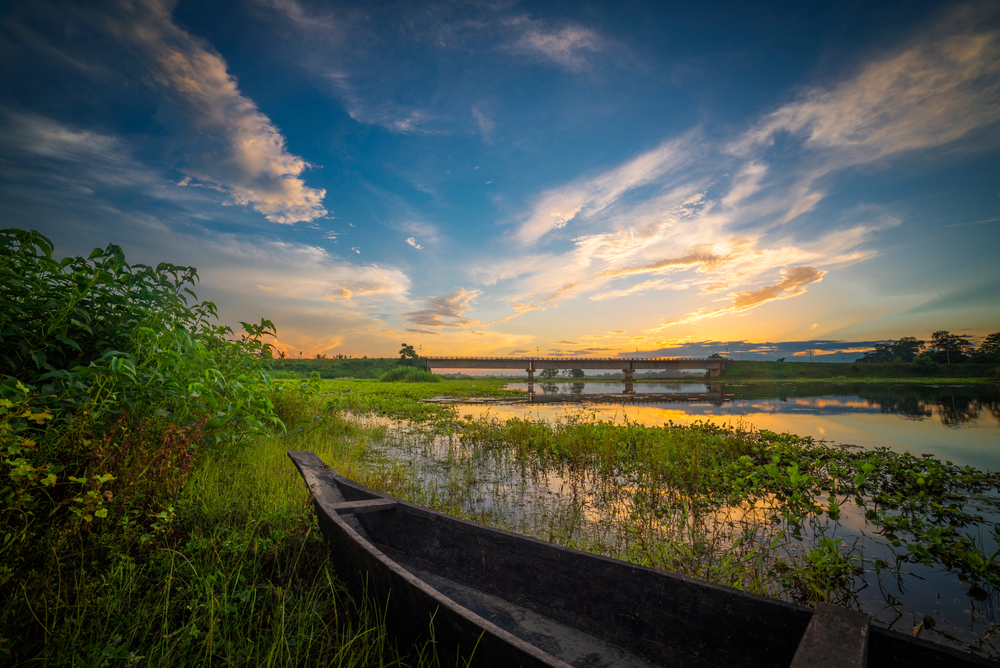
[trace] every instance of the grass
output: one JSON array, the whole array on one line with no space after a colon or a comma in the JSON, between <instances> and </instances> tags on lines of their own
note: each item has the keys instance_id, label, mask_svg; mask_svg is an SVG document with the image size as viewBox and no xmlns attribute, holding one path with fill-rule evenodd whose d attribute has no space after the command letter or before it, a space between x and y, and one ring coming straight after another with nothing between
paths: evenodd
<instances>
[{"instance_id":1,"label":"grass","mask_svg":"<svg viewBox=\"0 0 1000 668\"><path fill-rule=\"evenodd\" d=\"M858 596L866 587L883 592L878 615L886 623L897 621L910 607L906 578L944 569L966 588L974 611L995 601L1000 572L994 525L965 506L971 498L997 511L1000 479L996 474L884 450L862 451L840 449L792 436L754 430L748 425L725 427L709 424L658 427L602 422L583 414L550 423L538 420L489 418L456 420L449 406L424 418L423 426L385 421L388 415L406 416L408 397L395 393L393 409L365 394L374 386L354 386L353 415L370 415L386 431L371 441L365 454L346 458L324 443L312 448L344 474L382 491L474 521L573 547L801 603L828 601L872 611ZM961 643L996 657L991 638L997 629L987 624L967 633ZM839 522L843 516L866 527L862 533L845 532ZM954 628L940 623L932 633L948 640Z\"/></svg>"},{"instance_id":2,"label":"grass","mask_svg":"<svg viewBox=\"0 0 1000 668\"><path fill-rule=\"evenodd\" d=\"M102 562L90 561L92 549L59 565L51 577L63 583L57 596L31 600L28 583L22 586L23 600L0 611L0 655L5 665L98 666L116 665L137 666L412 666L437 665L431 644L398 652L375 612L377 607L352 601L330 564L305 487L285 453L291 449L319 449L335 464L354 472L359 461L368 461L367 440L382 433L378 428L365 430L330 415L313 421L321 401L303 401L293 393L285 402L283 416L292 427L289 433L260 437L247 448L203 456L159 524L159 538L147 549Z\"/></svg>"},{"instance_id":3,"label":"grass","mask_svg":"<svg viewBox=\"0 0 1000 668\"><path fill-rule=\"evenodd\" d=\"M175 501L151 524L154 536L144 549L97 551L84 545L54 571L58 595L34 597L27 582L20 598L0 611L0 650L7 664L164 666L211 665L431 666L437 663L431 644L397 649L369 603L352 601L330 565L302 482L285 454L287 450L313 450L341 473L375 489L489 525L767 595L802 602L827 600L858 607L857 590L870 567L854 542L833 532L837 516L858 496L889 536L925 552L903 550L904 558L942 563L989 589L999 572L996 557L948 528L974 518L948 503L971 491L987 493L997 482L994 476L928 459L828 448L793 436L707 424L656 428L594 421L583 414L554 423L519 419L458 420L453 407L420 403L435 395L505 396L502 380L413 383L287 380L276 407L288 430L257 437L248 447L201 454Z\"/></svg>"}]
</instances>

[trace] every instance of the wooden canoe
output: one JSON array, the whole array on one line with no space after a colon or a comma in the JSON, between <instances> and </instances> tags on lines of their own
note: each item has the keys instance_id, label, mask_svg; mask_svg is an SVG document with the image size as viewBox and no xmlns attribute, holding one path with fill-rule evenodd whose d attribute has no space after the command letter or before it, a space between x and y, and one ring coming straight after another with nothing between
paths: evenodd
<instances>
[{"instance_id":1,"label":"wooden canoe","mask_svg":"<svg viewBox=\"0 0 1000 668\"><path fill-rule=\"evenodd\" d=\"M575 550L463 520L379 493L339 475L308 450L288 453L311 491L321 530L329 543L334 566L356 600L368 600L384 612L387 629L403 646L433 638L440 659L447 665L602 668L616 666L841 668L846 667L952 668L995 665L978 656L874 626L866 614L823 604L814 610L674 574Z\"/></svg>"}]
</instances>

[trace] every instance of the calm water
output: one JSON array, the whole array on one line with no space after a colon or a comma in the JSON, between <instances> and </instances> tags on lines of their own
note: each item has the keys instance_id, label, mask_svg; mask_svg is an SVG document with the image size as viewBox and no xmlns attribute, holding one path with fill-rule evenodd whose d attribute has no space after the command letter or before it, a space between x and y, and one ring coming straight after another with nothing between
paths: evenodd
<instances>
[{"instance_id":1,"label":"calm water","mask_svg":"<svg viewBox=\"0 0 1000 668\"><path fill-rule=\"evenodd\" d=\"M600 419L637 422L645 425L686 424L699 420L748 423L757 428L812 437L816 439L870 448L879 447L920 455L926 453L959 464L1000 472L1000 385L837 384L825 383L765 384L635 383L632 397L622 395L624 383L605 382L535 383L535 395L576 395L583 402L556 404L459 405L461 415L490 414L503 417L528 416L545 419L584 411ZM642 395L699 394L705 397L679 401L660 400L645 402ZM507 386L513 389L527 390L528 385L523 383ZM586 395L602 395L594 401L586 401Z\"/></svg>"},{"instance_id":2,"label":"calm water","mask_svg":"<svg viewBox=\"0 0 1000 668\"><path fill-rule=\"evenodd\" d=\"M1000 386L885 384L768 384L636 383L633 395L622 395L623 383L607 382L536 383L532 389L538 399L572 400L565 403L485 403L456 405L460 415L551 419L583 413L594 418L651 425L685 424L700 420L749 424L753 427L867 448L884 447L917 455L928 453L964 466L1000 471ZM479 458L457 440L438 435L422 441L401 433L395 444L386 443L383 455L417 472L424 485L443 499L455 490L467 513L503 519L503 528L539 536L538 528L582 506L581 523L574 538L608 534L606 553L614 555L616 517L628 512L628 503L608 506L592 480L578 479L558 468L535 474L511 453ZM877 558L894 564L896 552L849 499L842 500L840 521L822 520L804 529L802 549L808 550L817 530L841 539L864 559L866 573L857 580L857 604L875 617L876 623L909 634L926 614L938 624L920 637L997 657L1000 645L994 641L1000 626L1000 588L989 587L986 599L973 596L970 584L939 564L904 563L896 574L875 568ZM968 499L967 509L985 515L986 521L966 528L964 533L981 541L988 554L999 547L993 536L998 515L995 494ZM526 383L509 386L526 391Z\"/></svg>"}]
</instances>

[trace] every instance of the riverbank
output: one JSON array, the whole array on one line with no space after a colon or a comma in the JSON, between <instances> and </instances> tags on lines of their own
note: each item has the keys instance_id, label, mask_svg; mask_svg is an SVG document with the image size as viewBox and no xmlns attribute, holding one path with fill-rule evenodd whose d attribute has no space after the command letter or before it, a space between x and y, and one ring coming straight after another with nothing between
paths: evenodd
<instances>
[{"instance_id":1,"label":"riverbank","mask_svg":"<svg viewBox=\"0 0 1000 668\"><path fill-rule=\"evenodd\" d=\"M1000 383L1000 374L996 365L968 364L937 365L935 369L916 368L904 363L877 364L817 362L732 361L715 381L772 381L793 382L823 380L834 381L859 381L870 380L878 382L977 382Z\"/></svg>"},{"instance_id":2,"label":"riverbank","mask_svg":"<svg viewBox=\"0 0 1000 668\"><path fill-rule=\"evenodd\" d=\"M1000 383L1000 373L995 365L967 364L939 365L933 369L917 369L903 363L878 364L815 362L732 361L719 377L710 379L715 381L768 382L838 381L909 382L967 382ZM347 358L343 359L275 359L268 363L274 378L294 378L305 379L317 372L323 380L351 378L360 379L377 379L398 366L420 366L417 361L394 358ZM636 375L635 382L696 382L705 378L700 373L669 377L643 377L643 371ZM624 374L604 374L599 377L569 378L562 376L551 379L535 378L536 382L604 382L624 378ZM464 382L489 376L441 376L459 382ZM516 381L520 376L511 376L506 379Z\"/></svg>"}]
</instances>

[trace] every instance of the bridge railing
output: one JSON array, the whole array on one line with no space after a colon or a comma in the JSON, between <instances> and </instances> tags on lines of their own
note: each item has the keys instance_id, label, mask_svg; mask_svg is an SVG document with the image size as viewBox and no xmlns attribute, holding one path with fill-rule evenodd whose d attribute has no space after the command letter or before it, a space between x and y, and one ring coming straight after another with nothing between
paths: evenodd
<instances>
[{"instance_id":1,"label":"bridge railing","mask_svg":"<svg viewBox=\"0 0 1000 668\"><path fill-rule=\"evenodd\" d=\"M674 357L639 358L624 358L620 357L608 358L580 358L558 357L477 357L455 356L424 356L420 359L431 360L459 360L482 361L569 361L593 361L604 362L671 361L704 362L733 361L729 358L696 358Z\"/></svg>"}]
</instances>

